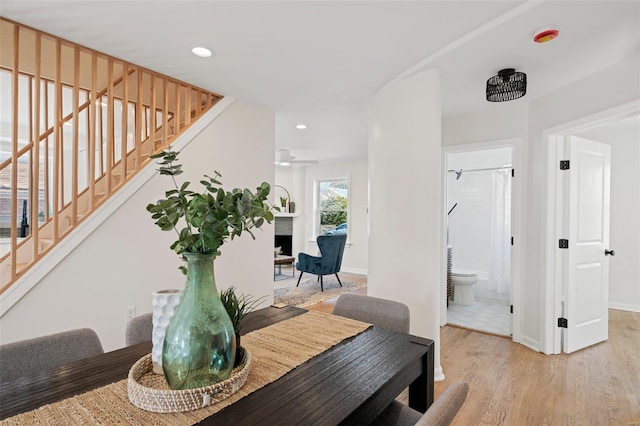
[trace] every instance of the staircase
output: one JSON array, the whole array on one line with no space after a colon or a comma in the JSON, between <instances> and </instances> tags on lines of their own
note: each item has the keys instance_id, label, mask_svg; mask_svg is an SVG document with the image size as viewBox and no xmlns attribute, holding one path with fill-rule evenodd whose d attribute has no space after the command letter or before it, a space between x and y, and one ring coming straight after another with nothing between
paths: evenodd
<instances>
[{"instance_id":1,"label":"staircase","mask_svg":"<svg viewBox=\"0 0 640 426\"><path fill-rule=\"evenodd\" d=\"M0 60L0 81L2 93L11 93L10 111L0 111L0 295L49 253L150 162L150 155L167 147L223 98L216 94L4 19L0 18L4 46L13 46L10 52L3 51Z\"/></svg>"}]
</instances>

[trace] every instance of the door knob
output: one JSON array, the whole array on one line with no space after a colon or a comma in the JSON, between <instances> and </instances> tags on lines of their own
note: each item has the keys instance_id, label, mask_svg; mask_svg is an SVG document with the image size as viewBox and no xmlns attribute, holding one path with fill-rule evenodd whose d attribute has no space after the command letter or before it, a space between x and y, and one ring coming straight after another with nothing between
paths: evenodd
<instances>
[{"instance_id":1,"label":"door knob","mask_svg":"<svg viewBox=\"0 0 640 426\"><path fill-rule=\"evenodd\" d=\"M605 255L615 256L615 252L616 251L612 250L605 249Z\"/></svg>"}]
</instances>

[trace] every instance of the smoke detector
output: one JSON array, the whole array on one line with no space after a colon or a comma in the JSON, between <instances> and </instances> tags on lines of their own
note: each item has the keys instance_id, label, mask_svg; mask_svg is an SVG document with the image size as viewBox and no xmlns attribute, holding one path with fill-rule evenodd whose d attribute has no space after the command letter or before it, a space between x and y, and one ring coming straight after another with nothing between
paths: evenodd
<instances>
[{"instance_id":1,"label":"smoke detector","mask_svg":"<svg viewBox=\"0 0 640 426\"><path fill-rule=\"evenodd\" d=\"M548 42L554 39L558 36L559 32L557 29L549 28L545 28L537 31L533 38L533 41L540 44Z\"/></svg>"}]
</instances>

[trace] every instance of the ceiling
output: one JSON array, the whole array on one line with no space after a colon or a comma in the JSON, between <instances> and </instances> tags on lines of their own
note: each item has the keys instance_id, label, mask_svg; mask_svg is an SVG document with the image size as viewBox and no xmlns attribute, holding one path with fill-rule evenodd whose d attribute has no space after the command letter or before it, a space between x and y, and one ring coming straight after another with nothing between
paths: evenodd
<instances>
[{"instance_id":1,"label":"ceiling","mask_svg":"<svg viewBox=\"0 0 640 426\"><path fill-rule=\"evenodd\" d=\"M0 14L10 19L222 94L270 108L276 112L276 149L288 149L298 160L343 161L367 158L367 103L374 93L388 83L424 69L440 69L444 118L489 108L508 109L517 103L529 102L607 66L640 49L640 1L499 1L396 1L120 1L0 1ZM484 101L485 80L507 66L528 73L528 95L518 100L496 105ZM537 30L551 26L561 30L557 39L544 45L531 42ZM193 46L204 46L214 51L212 58L197 58L189 52ZM306 123L307 130L294 129L297 123Z\"/></svg>"}]
</instances>

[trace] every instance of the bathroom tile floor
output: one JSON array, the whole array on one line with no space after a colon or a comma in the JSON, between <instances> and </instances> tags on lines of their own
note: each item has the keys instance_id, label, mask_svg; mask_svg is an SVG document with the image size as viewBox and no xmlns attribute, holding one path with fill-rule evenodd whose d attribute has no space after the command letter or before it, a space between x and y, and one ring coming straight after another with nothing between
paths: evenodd
<instances>
[{"instance_id":1,"label":"bathroom tile floor","mask_svg":"<svg viewBox=\"0 0 640 426\"><path fill-rule=\"evenodd\" d=\"M468 306L460 305L450 302L447 311L447 323L460 326L471 329L490 333L498 335L507 336L511 336L511 315L509 311L509 305L503 303L490 301L476 298L476 304Z\"/></svg>"}]
</instances>

